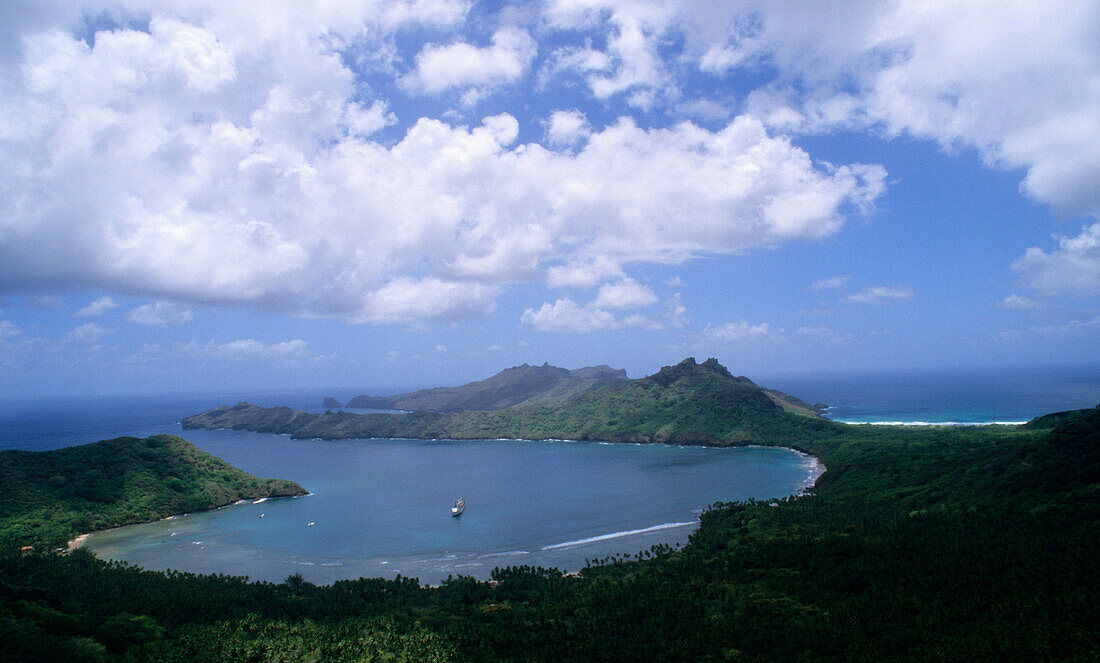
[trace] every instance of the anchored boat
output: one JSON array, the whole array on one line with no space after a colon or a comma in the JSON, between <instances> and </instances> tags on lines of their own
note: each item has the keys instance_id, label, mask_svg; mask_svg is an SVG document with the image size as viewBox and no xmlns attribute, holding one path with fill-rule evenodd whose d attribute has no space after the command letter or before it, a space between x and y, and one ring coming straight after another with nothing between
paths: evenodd
<instances>
[{"instance_id":1,"label":"anchored boat","mask_svg":"<svg viewBox=\"0 0 1100 663\"><path fill-rule=\"evenodd\" d=\"M454 504L451 508L452 516L456 517L462 514L464 510L465 506L465 502L463 498L459 498Z\"/></svg>"}]
</instances>

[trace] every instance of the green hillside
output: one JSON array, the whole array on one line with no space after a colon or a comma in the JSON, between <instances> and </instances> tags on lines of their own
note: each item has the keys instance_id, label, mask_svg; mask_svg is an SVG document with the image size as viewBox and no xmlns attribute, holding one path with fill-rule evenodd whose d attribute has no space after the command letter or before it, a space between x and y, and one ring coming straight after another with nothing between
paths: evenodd
<instances>
[{"instance_id":1,"label":"green hillside","mask_svg":"<svg viewBox=\"0 0 1100 663\"><path fill-rule=\"evenodd\" d=\"M203 451L179 437L162 435L143 439L125 437L51 451L37 452L12 450L0 452L0 539L11 544L58 547L78 534L124 525L155 520L171 515L214 508L242 499L301 495L307 492L295 482L256 478Z\"/></svg>"},{"instance_id":2,"label":"green hillside","mask_svg":"<svg viewBox=\"0 0 1100 663\"><path fill-rule=\"evenodd\" d=\"M646 378L617 381L580 392L558 405L546 406L522 404L503 409L441 413L420 411L403 414L356 414L344 412L308 413L286 408L263 408L247 403L217 408L182 420L184 428L228 428L288 434L296 438L321 438L325 439L391 437L474 439L507 437L530 439L558 438L620 442L654 442L725 445L768 441L792 441L837 430L838 426L811 413L781 406L769 392L746 378L733 376L713 358L700 364L690 358Z\"/></svg>"},{"instance_id":3,"label":"green hillside","mask_svg":"<svg viewBox=\"0 0 1100 663\"><path fill-rule=\"evenodd\" d=\"M1100 647L1100 465L1100 409L1092 409L1048 429L1003 426L922 428L839 425L802 441L828 468L809 496L713 505L682 550L663 547L594 562L573 576L554 569L515 567L494 570L492 583L459 576L431 589L409 579L357 579L317 587L294 575L277 585L227 577L155 572L101 562L88 555L23 554L0 547L0 649L17 661L146 661L192 663L231 661L749 661L1096 661ZM646 389L671 388L699 366L687 366L667 372Z\"/></svg>"},{"instance_id":4,"label":"green hillside","mask_svg":"<svg viewBox=\"0 0 1100 663\"><path fill-rule=\"evenodd\" d=\"M547 365L535 366L524 364L504 370L489 378L456 387L443 387L384 397L358 396L348 402L346 407L390 410L447 412L502 409L523 404L549 406L559 404L577 395L606 384L628 380L626 371L613 369L605 365L571 370Z\"/></svg>"}]
</instances>

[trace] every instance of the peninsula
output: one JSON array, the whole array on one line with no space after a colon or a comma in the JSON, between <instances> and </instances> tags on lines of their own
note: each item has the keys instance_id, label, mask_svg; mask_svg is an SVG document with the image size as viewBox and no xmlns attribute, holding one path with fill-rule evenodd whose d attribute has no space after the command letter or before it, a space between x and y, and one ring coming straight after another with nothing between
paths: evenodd
<instances>
[{"instance_id":1,"label":"peninsula","mask_svg":"<svg viewBox=\"0 0 1100 663\"><path fill-rule=\"evenodd\" d=\"M568 371L560 368L522 366L507 370L490 379L446 391L429 390L367 403L388 407L430 402L448 411L417 408L413 412L357 414L346 412L309 413L287 407L265 408L248 403L220 407L185 418L181 423L185 429L214 429L225 428L287 434L294 438L344 439L349 438L402 437L430 439L485 439L500 438L592 440L623 442L725 445L756 443L782 444L839 431L840 425L820 417L815 407L788 395L759 386L746 377L735 376L713 358L700 363L691 357L644 378L628 380L623 372L604 367ZM522 383L528 387L516 396L505 398L508 389L485 386ZM492 409L452 410L460 403L475 403Z\"/></svg>"},{"instance_id":2,"label":"peninsula","mask_svg":"<svg viewBox=\"0 0 1100 663\"><path fill-rule=\"evenodd\" d=\"M81 533L156 520L172 515L211 509L245 499L306 495L308 491L292 481L257 478L173 435L160 435L143 439L124 437L56 450L39 452L12 450L0 452L0 539L14 544L56 548Z\"/></svg>"}]
</instances>

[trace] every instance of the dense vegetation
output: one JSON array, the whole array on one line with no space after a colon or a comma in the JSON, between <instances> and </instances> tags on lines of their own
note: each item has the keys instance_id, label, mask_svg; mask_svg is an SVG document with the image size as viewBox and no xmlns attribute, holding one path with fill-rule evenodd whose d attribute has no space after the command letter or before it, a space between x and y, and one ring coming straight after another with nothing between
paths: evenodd
<instances>
[{"instance_id":1,"label":"dense vegetation","mask_svg":"<svg viewBox=\"0 0 1100 663\"><path fill-rule=\"evenodd\" d=\"M147 522L175 514L215 508L240 499L306 494L304 488L291 481L260 479L241 471L176 436L164 435L144 439L121 438L47 452L0 451L0 543L7 546L37 545L44 548L60 546L78 534L139 522Z\"/></svg>"},{"instance_id":2,"label":"dense vegetation","mask_svg":"<svg viewBox=\"0 0 1100 663\"><path fill-rule=\"evenodd\" d=\"M714 359L698 364L691 358L640 380L621 380L579 393L554 406L517 405L504 409L450 412L417 411L406 414L356 414L344 412L308 413L284 407L264 408L246 403L218 408L182 420L184 428L228 428L288 434L295 438L355 438L392 437L472 439L507 437L529 439L565 439L723 445L767 442L795 444L804 437L839 430L836 425L811 413L803 403L783 394L787 401L777 401L779 392L767 390L742 377L734 377Z\"/></svg>"},{"instance_id":3,"label":"dense vegetation","mask_svg":"<svg viewBox=\"0 0 1100 663\"><path fill-rule=\"evenodd\" d=\"M592 564L575 577L550 569L519 567L495 570L493 583L454 577L437 588L422 587L414 580L359 579L317 588L294 575L278 585L227 577L155 572L100 561L82 552L67 556L0 551L0 649L15 660L246 661L606 661L719 660L756 661L1097 660L1100 656L1100 604L1100 412L1099 408L1043 418L1026 427L906 428L830 425L803 429L798 446L818 456L828 468L811 495L773 501L720 504L703 513L701 526L682 550L662 548Z\"/></svg>"}]
</instances>

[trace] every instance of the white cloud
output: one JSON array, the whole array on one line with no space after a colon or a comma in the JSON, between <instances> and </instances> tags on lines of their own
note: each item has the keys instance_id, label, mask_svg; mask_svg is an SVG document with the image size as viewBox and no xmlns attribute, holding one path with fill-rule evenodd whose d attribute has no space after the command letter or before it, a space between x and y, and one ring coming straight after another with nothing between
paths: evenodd
<instances>
[{"instance_id":1,"label":"white cloud","mask_svg":"<svg viewBox=\"0 0 1100 663\"><path fill-rule=\"evenodd\" d=\"M1072 213L1100 215L1100 152L1091 147L1100 143L1100 87L1096 83L1096 40L1094 27L1100 19L1100 6L1088 0L1004 4L995 0L938 3L853 1L814 3L680 3L676 26L685 33L688 54L695 54L702 70L720 74L737 67L758 68L762 62L779 73L776 81L751 93L747 109L783 128L812 131L880 125L893 135L908 134L937 141L946 146L974 146L989 164L1028 170L1022 187L1032 196ZM615 2L616 11L627 11Z\"/></svg>"},{"instance_id":2,"label":"white cloud","mask_svg":"<svg viewBox=\"0 0 1100 663\"><path fill-rule=\"evenodd\" d=\"M110 296L103 296L73 314L77 317L93 317L98 316L110 310L119 306Z\"/></svg>"},{"instance_id":3,"label":"white cloud","mask_svg":"<svg viewBox=\"0 0 1100 663\"><path fill-rule=\"evenodd\" d=\"M547 285L552 288L574 287L583 288L589 288L606 279L613 278L626 278L620 265L606 256L596 256L592 261L573 262L567 265L552 266L547 269Z\"/></svg>"},{"instance_id":4,"label":"white cloud","mask_svg":"<svg viewBox=\"0 0 1100 663\"><path fill-rule=\"evenodd\" d=\"M93 45L61 30L32 30L6 44L0 90L0 280L18 290L65 284L184 303L250 306L371 323L448 320L489 315L504 286L544 279L552 286L593 286L623 276L621 265L634 262L676 263L702 255L726 255L789 241L815 240L837 232L850 212L867 209L883 190L885 173L879 166L818 164L786 138L769 134L760 119L741 115L714 132L689 123L644 129L628 118L594 130L576 151L554 152L534 143L516 144L520 126L513 116L496 115L471 128L423 118L385 144L371 137L394 117L346 64L338 48L391 40L398 21L425 20L433 2L384 3L378 11L301 3L273 4L260 19L246 6L222 2L187 13L187 21L156 13L148 31L120 29L98 32ZM627 84L627 42L612 49L616 63L598 75L627 94L647 89L648 73ZM429 76L433 90L455 85L487 85L510 76L485 79L472 68L448 70L442 65ZM504 27L479 57L510 54L529 67L524 35ZM654 53L653 15L617 22L616 39L644 38L636 53ZM447 2L445 22L460 16L465 3ZM79 24L76 13L56 25Z\"/></svg>"},{"instance_id":5,"label":"white cloud","mask_svg":"<svg viewBox=\"0 0 1100 663\"><path fill-rule=\"evenodd\" d=\"M491 313L495 306L496 287L483 286L476 283L448 282L433 278L418 280L402 278L387 283L368 295L356 320L360 322L410 322L420 320L452 320L483 317Z\"/></svg>"},{"instance_id":6,"label":"white cloud","mask_svg":"<svg viewBox=\"0 0 1100 663\"><path fill-rule=\"evenodd\" d=\"M837 289L844 288L847 284L850 278L846 275L838 276L826 278L815 282L809 286L809 290L821 291L819 290Z\"/></svg>"},{"instance_id":7,"label":"white cloud","mask_svg":"<svg viewBox=\"0 0 1100 663\"><path fill-rule=\"evenodd\" d=\"M1100 223L1095 223L1083 229L1077 237L1061 237L1058 241L1059 248L1049 253L1037 247L1028 248L1024 255L1012 264L1012 269L1019 274L1024 285L1045 295L1059 295L1092 296L1100 294Z\"/></svg>"},{"instance_id":8,"label":"white cloud","mask_svg":"<svg viewBox=\"0 0 1100 663\"><path fill-rule=\"evenodd\" d=\"M134 308L127 314L127 320L133 323L155 326L173 326L185 324L191 322L193 318L192 311L179 304L160 301Z\"/></svg>"},{"instance_id":9,"label":"white cloud","mask_svg":"<svg viewBox=\"0 0 1100 663\"><path fill-rule=\"evenodd\" d=\"M733 343L751 342L773 338L777 332L773 331L768 323L761 323L753 325L744 320L730 322L717 326L707 325L702 332L703 339L708 342Z\"/></svg>"},{"instance_id":10,"label":"white cloud","mask_svg":"<svg viewBox=\"0 0 1100 663\"><path fill-rule=\"evenodd\" d=\"M867 287L860 291L845 298L845 301L857 303L880 304L888 301L907 300L911 298L913 294L912 288L902 285L894 287L878 286L873 286Z\"/></svg>"},{"instance_id":11,"label":"white cloud","mask_svg":"<svg viewBox=\"0 0 1100 663\"><path fill-rule=\"evenodd\" d=\"M514 28L502 28L493 34L490 46L480 48L461 42L445 45L427 45L416 57L416 70L403 79L404 86L411 91L435 94L455 87L488 86L498 85L518 79L530 65L537 53L537 43L525 30Z\"/></svg>"},{"instance_id":12,"label":"white cloud","mask_svg":"<svg viewBox=\"0 0 1100 663\"><path fill-rule=\"evenodd\" d=\"M555 0L544 11L549 24L561 30L598 31L608 42L607 52L565 47L554 60L554 69L586 75L595 96L604 97L634 88L652 91L680 65L695 66L714 77L774 75L774 79L750 92L741 109L782 130L809 132L872 128L934 140L949 148L973 146L991 166L1026 169L1023 189L1031 196L1071 214L1100 216L1100 134L1100 92L1096 72L1097 44L1095 27L1100 21L1100 6L1093 0L1011 3L989 0L958 2L914 2L906 0L838 0L830 2L775 2L768 0L725 2L610 0ZM680 42L683 51L661 61L660 46Z\"/></svg>"},{"instance_id":13,"label":"white cloud","mask_svg":"<svg viewBox=\"0 0 1100 663\"><path fill-rule=\"evenodd\" d=\"M98 348L99 341L104 337L115 331L93 322L89 322L78 326L66 333L61 339L63 343L69 343L86 345L94 349Z\"/></svg>"},{"instance_id":14,"label":"white cloud","mask_svg":"<svg viewBox=\"0 0 1100 663\"><path fill-rule=\"evenodd\" d=\"M1037 310L1044 307L1041 303L1026 297L1021 296L1014 293L1007 296L999 302L999 307L1007 309L1029 311Z\"/></svg>"},{"instance_id":15,"label":"white cloud","mask_svg":"<svg viewBox=\"0 0 1100 663\"><path fill-rule=\"evenodd\" d=\"M593 304L596 308L629 309L644 307L657 302L659 298L651 289L630 278L625 278L616 282L602 285Z\"/></svg>"},{"instance_id":16,"label":"white cloud","mask_svg":"<svg viewBox=\"0 0 1100 663\"><path fill-rule=\"evenodd\" d=\"M576 144L591 135L591 128L584 114L576 110L565 111L559 110L551 113L550 117L546 125L546 138L551 145L568 147Z\"/></svg>"},{"instance_id":17,"label":"white cloud","mask_svg":"<svg viewBox=\"0 0 1100 663\"><path fill-rule=\"evenodd\" d=\"M268 344L254 339L245 339L219 344L210 343L202 348L206 353L238 360L255 359L299 359L309 357L308 342L298 339Z\"/></svg>"},{"instance_id":18,"label":"white cloud","mask_svg":"<svg viewBox=\"0 0 1100 663\"><path fill-rule=\"evenodd\" d=\"M620 325L612 313L591 306L581 307L567 297L558 300L553 304L545 303L536 311L530 308L526 309L521 318L521 323L525 326L540 331L566 331L583 332L616 328Z\"/></svg>"}]
</instances>

